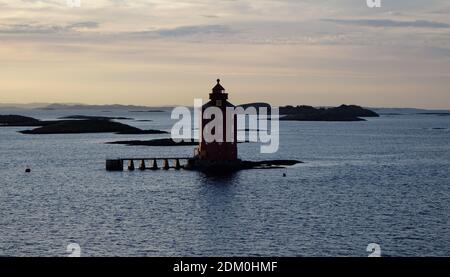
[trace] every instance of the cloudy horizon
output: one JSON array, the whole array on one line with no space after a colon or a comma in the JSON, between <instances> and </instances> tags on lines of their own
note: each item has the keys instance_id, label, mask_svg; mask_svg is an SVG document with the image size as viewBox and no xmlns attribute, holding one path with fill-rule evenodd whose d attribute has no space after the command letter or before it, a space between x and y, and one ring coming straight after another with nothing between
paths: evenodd
<instances>
[{"instance_id":1,"label":"cloudy horizon","mask_svg":"<svg viewBox=\"0 0 450 277\"><path fill-rule=\"evenodd\" d=\"M65 0L0 0L0 103L21 103L44 102L100 104L127 104L152 106L173 105L192 105L193 98L206 97L217 78L221 78L233 103L266 102L274 105L299 104L318 106L331 106L345 103L373 107L405 107L450 109L450 2L443 0L420 1L416 0L383 0L381 8L368 8L365 0L296 1L292 0L192 0L188 1L150 0L131 1L121 0L81 0L81 7L68 7Z\"/></svg>"}]
</instances>

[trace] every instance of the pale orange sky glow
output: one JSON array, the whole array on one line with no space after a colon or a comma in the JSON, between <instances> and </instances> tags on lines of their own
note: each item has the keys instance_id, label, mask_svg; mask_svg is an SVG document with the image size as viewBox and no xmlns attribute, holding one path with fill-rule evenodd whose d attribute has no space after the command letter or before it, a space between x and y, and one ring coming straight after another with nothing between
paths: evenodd
<instances>
[{"instance_id":1,"label":"pale orange sky glow","mask_svg":"<svg viewBox=\"0 0 450 277\"><path fill-rule=\"evenodd\" d=\"M376 107L450 108L450 3L446 1L388 1L381 9L368 9L363 0L331 1L300 1L278 0L252 1L214 1L204 0L182 1L125 1L115 0L83 1L80 8L68 8L64 0L42 1L0 1L0 103L56 102L63 103L159 105L192 105L194 98L205 97L219 77L234 103L257 102L268 102L274 105L297 104L325 106L345 103Z\"/></svg>"}]
</instances>

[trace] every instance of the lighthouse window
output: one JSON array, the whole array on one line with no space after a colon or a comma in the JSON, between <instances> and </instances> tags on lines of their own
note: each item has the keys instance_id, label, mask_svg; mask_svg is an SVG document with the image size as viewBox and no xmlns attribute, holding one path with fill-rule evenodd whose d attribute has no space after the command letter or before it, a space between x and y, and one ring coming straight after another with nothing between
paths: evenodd
<instances>
[{"instance_id":1,"label":"lighthouse window","mask_svg":"<svg viewBox=\"0 0 450 277\"><path fill-rule=\"evenodd\" d=\"M216 100L216 106L222 106L222 100Z\"/></svg>"}]
</instances>

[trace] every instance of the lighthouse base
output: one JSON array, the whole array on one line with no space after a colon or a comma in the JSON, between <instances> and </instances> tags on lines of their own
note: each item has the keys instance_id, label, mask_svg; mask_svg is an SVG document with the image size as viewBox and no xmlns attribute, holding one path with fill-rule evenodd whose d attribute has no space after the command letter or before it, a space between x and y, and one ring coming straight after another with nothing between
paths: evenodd
<instances>
[{"instance_id":1,"label":"lighthouse base","mask_svg":"<svg viewBox=\"0 0 450 277\"><path fill-rule=\"evenodd\" d=\"M254 169L264 169L285 168L286 166L290 166L303 162L296 160L278 160L256 161L244 161L239 159L237 160L214 161L210 160L205 160L197 158L192 158L188 160L187 166L186 164L183 169L192 170L196 170L211 173L225 173L237 171L241 170Z\"/></svg>"},{"instance_id":2,"label":"lighthouse base","mask_svg":"<svg viewBox=\"0 0 450 277\"><path fill-rule=\"evenodd\" d=\"M197 158L192 158L188 160L187 166L186 164L183 169L191 170L195 170L214 173L230 172L240 170L242 169L242 162L240 159L234 160L225 160L221 161L211 160L205 160Z\"/></svg>"}]
</instances>

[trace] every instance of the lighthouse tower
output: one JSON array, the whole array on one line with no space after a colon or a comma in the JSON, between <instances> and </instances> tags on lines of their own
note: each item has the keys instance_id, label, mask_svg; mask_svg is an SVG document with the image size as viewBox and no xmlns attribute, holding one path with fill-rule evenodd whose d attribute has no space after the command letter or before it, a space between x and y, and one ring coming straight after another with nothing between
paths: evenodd
<instances>
[{"instance_id":1,"label":"lighthouse tower","mask_svg":"<svg viewBox=\"0 0 450 277\"><path fill-rule=\"evenodd\" d=\"M232 117L234 122L227 122L226 109L228 107L234 107L234 105L227 101L228 95L220 83L220 79L217 79L217 83L213 88L209 96L210 101L203 105L202 107L201 137L199 145L197 158L203 161L214 163L233 162L238 160L237 156L238 152L237 147L237 121L236 116ZM222 112L222 129L223 137L222 141L207 142L204 137L203 131L205 127L212 119L204 119L203 116L205 109L212 106L218 107ZM227 136L227 132L233 130L233 141L226 141ZM232 128L227 128L227 124L232 124Z\"/></svg>"}]
</instances>

